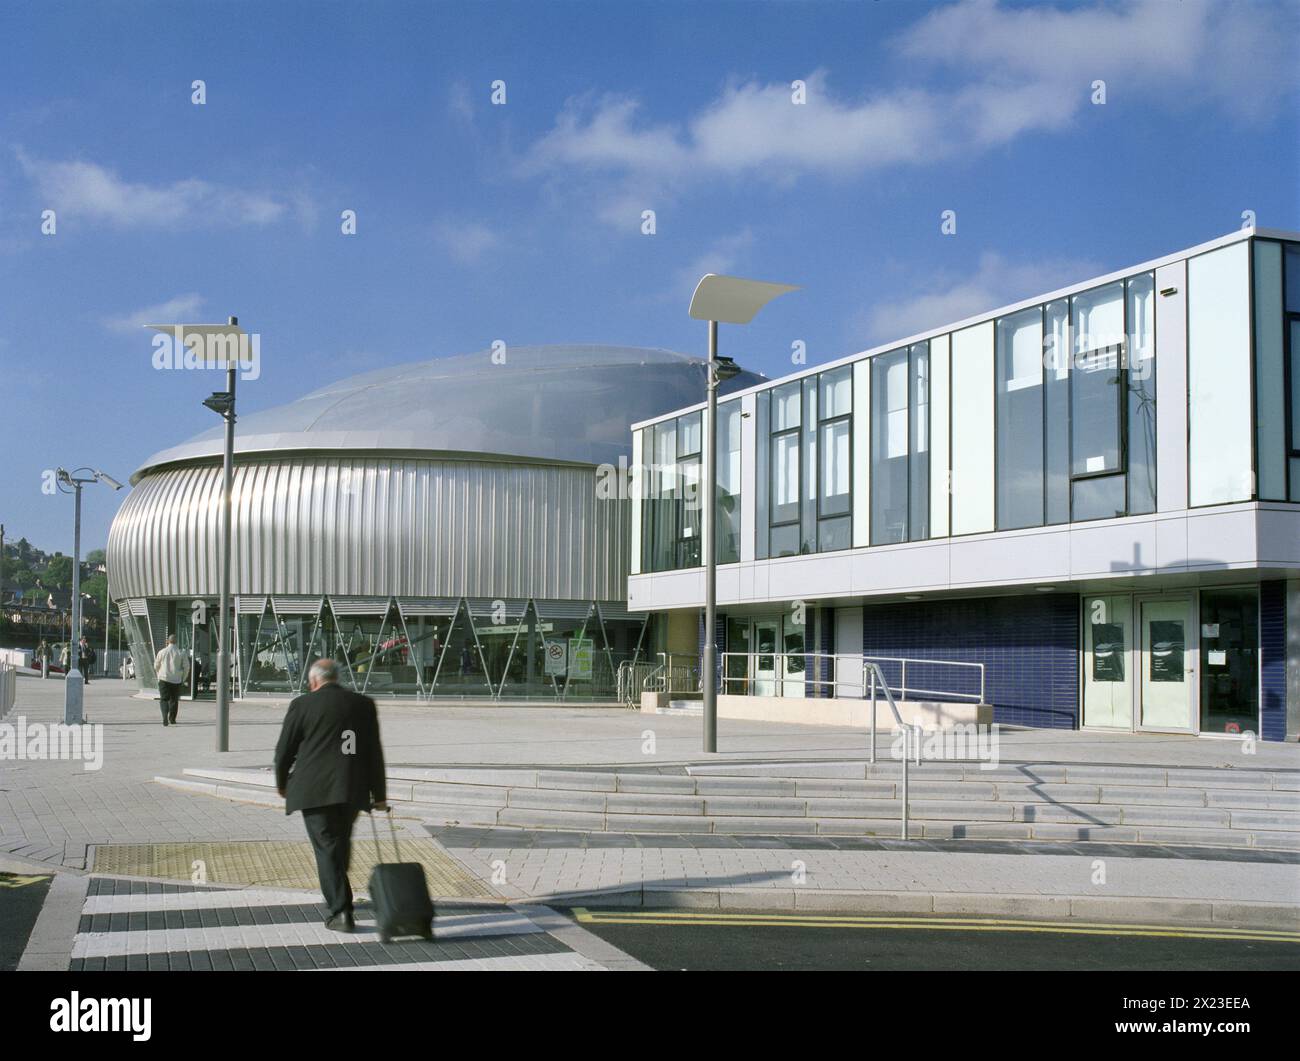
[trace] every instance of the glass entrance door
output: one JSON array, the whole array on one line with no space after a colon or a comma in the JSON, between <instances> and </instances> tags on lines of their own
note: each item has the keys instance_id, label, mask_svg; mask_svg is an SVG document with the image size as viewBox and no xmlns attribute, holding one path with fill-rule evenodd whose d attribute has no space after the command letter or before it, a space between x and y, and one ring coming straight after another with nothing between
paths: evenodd
<instances>
[{"instance_id":1,"label":"glass entrance door","mask_svg":"<svg viewBox=\"0 0 1300 1061\"><path fill-rule=\"evenodd\" d=\"M1139 600L1141 650L1139 697L1142 729L1194 732L1195 728L1193 710L1196 681L1196 640L1192 614L1193 604L1189 597Z\"/></svg>"},{"instance_id":2,"label":"glass entrance door","mask_svg":"<svg viewBox=\"0 0 1300 1061\"><path fill-rule=\"evenodd\" d=\"M1259 610L1258 591L1254 588L1202 590L1200 601L1201 668L1200 729L1202 733L1237 735L1258 730L1259 691Z\"/></svg>"},{"instance_id":3,"label":"glass entrance door","mask_svg":"<svg viewBox=\"0 0 1300 1061\"><path fill-rule=\"evenodd\" d=\"M1132 599L1124 594L1084 598L1083 725L1090 728L1115 728L1132 731L1133 674Z\"/></svg>"}]
</instances>

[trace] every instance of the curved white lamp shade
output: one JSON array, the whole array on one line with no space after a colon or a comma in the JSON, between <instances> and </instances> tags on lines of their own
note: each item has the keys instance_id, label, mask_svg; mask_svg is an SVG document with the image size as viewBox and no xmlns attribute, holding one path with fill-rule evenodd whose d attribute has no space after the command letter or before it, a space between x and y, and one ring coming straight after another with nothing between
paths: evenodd
<instances>
[{"instance_id":1,"label":"curved white lamp shade","mask_svg":"<svg viewBox=\"0 0 1300 1061\"><path fill-rule=\"evenodd\" d=\"M800 288L792 285L752 280L710 273L699 281L691 300L689 314L692 318L736 324L748 324L761 308L774 298Z\"/></svg>"}]
</instances>

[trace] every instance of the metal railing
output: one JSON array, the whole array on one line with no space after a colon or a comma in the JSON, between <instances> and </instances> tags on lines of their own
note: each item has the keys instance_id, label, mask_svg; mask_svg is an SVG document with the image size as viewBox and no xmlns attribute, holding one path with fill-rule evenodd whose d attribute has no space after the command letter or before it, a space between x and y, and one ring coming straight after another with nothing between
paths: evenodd
<instances>
[{"instance_id":1,"label":"metal railing","mask_svg":"<svg viewBox=\"0 0 1300 1061\"><path fill-rule=\"evenodd\" d=\"M621 661L617 673L617 695L619 702L632 709L639 709L641 702L640 698L648 678L659 670L661 665L653 660L634 659Z\"/></svg>"},{"instance_id":2,"label":"metal railing","mask_svg":"<svg viewBox=\"0 0 1300 1061\"><path fill-rule=\"evenodd\" d=\"M659 652L656 657L658 662L650 667L641 684L643 691L659 693L698 693L701 689L701 670L699 657L692 654L669 653Z\"/></svg>"},{"instance_id":3,"label":"metal railing","mask_svg":"<svg viewBox=\"0 0 1300 1061\"><path fill-rule=\"evenodd\" d=\"M813 695L826 695L825 690L835 697L866 698L869 693L868 667L875 666L874 678L904 702L911 698L952 698L985 703L985 664L973 662L812 652L723 652L721 656L721 688L723 692L744 695L803 696L808 685L819 691ZM907 671L910 664L915 677L918 668L952 668L945 673L955 676L945 689L907 684ZM934 672L922 669L922 677L930 684L929 678ZM897 675L897 681L889 681L885 670ZM796 687L797 691L787 692L787 685Z\"/></svg>"},{"instance_id":4,"label":"metal railing","mask_svg":"<svg viewBox=\"0 0 1300 1061\"><path fill-rule=\"evenodd\" d=\"M902 753L901 836L903 840L909 839L909 763L912 753L909 743L914 745L916 761L920 765L921 729L920 724L913 726L903 722L895 700L877 663L864 661L864 669L871 673L871 764L876 763L876 694L877 682L884 693L898 728L902 730L904 737Z\"/></svg>"},{"instance_id":5,"label":"metal railing","mask_svg":"<svg viewBox=\"0 0 1300 1061\"><path fill-rule=\"evenodd\" d=\"M4 718L14 706L16 701L17 677L17 669L10 663L0 663L0 719Z\"/></svg>"}]
</instances>

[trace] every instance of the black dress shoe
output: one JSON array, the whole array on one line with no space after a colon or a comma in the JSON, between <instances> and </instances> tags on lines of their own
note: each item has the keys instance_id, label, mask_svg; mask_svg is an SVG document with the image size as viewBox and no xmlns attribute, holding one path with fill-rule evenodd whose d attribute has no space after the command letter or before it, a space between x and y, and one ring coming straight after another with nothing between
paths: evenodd
<instances>
[{"instance_id":1,"label":"black dress shoe","mask_svg":"<svg viewBox=\"0 0 1300 1061\"><path fill-rule=\"evenodd\" d=\"M325 927L336 932L347 933L351 933L355 931L355 925L353 916L345 912L330 916L325 922Z\"/></svg>"}]
</instances>

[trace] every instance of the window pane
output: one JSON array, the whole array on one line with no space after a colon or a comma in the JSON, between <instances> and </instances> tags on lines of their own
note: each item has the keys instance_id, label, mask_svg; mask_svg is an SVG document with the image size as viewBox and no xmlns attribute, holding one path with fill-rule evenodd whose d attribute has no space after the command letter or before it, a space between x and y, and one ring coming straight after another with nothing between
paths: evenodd
<instances>
[{"instance_id":1,"label":"window pane","mask_svg":"<svg viewBox=\"0 0 1300 1061\"><path fill-rule=\"evenodd\" d=\"M802 442L803 447L802 488L802 502L800 506L801 552L814 554L817 550L818 441L818 382L816 377L810 376L802 380L804 400Z\"/></svg>"},{"instance_id":2,"label":"window pane","mask_svg":"<svg viewBox=\"0 0 1300 1061\"><path fill-rule=\"evenodd\" d=\"M1300 313L1300 245L1294 244L1286 244L1286 307L1289 312Z\"/></svg>"},{"instance_id":3,"label":"window pane","mask_svg":"<svg viewBox=\"0 0 1300 1061\"><path fill-rule=\"evenodd\" d=\"M798 517L799 447L797 433L776 436L771 440L772 454L772 476L771 509L773 523L796 522Z\"/></svg>"},{"instance_id":4,"label":"window pane","mask_svg":"<svg viewBox=\"0 0 1300 1061\"><path fill-rule=\"evenodd\" d=\"M756 495L754 510L755 532L753 545L756 559L768 558L769 552L769 536L767 530L770 524L770 491L772 479L770 466L771 448L769 440L769 433L771 402L771 390L762 390L757 394L755 404L755 479Z\"/></svg>"},{"instance_id":5,"label":"window pane","mask_svg":"<svg viewBox=\"0 0 1300 1061\"><path fill-rule=\"evenodd\" d=\"M1261 499L1285 501L1287 494L1286 452L1288 448L1286 433L1286 393L1284 379L1284 323L1282 265L1282 244L1262 240L1254 242L1254 307L1256 383L1255 387L1258 476L1258 494Z\"/></svg>"},{"instance_id":6,"label":"window pane","mask_svg":"<svg viewBox=\"0 0 1300 1061\"><path fill-rule=\"evenodd\" d=\"M718 539L716 552L718 563L731 563L739 560L739 545L741 512L740 499L741 481L740 474L741 456L740 452L741 410L739 402L733 401L720 406L718 410L718 440L717 468L718 478L716 524Z\"/></svg>"},{"instance_id":7,"label":"window pane","mask_svg":"<svg viewBox=\"0 0 1300 1061\"><path fill-rule=\"evenodd\" d=\"M821 516L845 514L851 511L849 453L849 421L843 420L822 425L821 443L819 448L822 462L821 489L819 501L819 512Z\"/></svg>"},{"instance_id":8,"label":"window pane","mask_svg":"<svg viewBox=\"0 0 1300 1061\"><path fill-rule=\"evenodd\" d=\"M851 517L845 516L832 519L820 520L818 534L818 547L820 551L831 551L850 548L851 544L852 523Z\"/></svg>"},{"instance_id":9,"label":"window pane","mask_svg":"<svg viewBox=\"0 0 1300 1061\"><path fill-rule=\"evenodd\" d=\"M1045 382L1045 437L1044 441L1046 523L1051 524L1067 523L1070 518L1070 464L1069 372L1070 354L1068 301L1063 299L1048 304L1045 313L1044 368Z\"/></svg>"},{"instance_id":10,"label":"window pane","mask_svg":"<svg viewBox=\"0 0 1300 1061\"><path fill-rule=\"evenodd\" d=\"M1043 521L1044 473L1043 440L1043 366L1042 311L1037 306L997 321L996 377L997 381L997 468L998 528L1009 529L1041 525Z\"/></svg>"},{"instance_id":11,"label":"window pane","mask_svg":"<svg viewBox=\"0 0 1300 1061\"><path fill-rule=\"evenodd\" d=\"M701 437L702 433L702 413L698 412L683 416L678 419L678 428L677 451L680 456L702 453Z\"/></svg>"},{"instance_id":12,"label":"window pane","mask_svg":"<svg viewBox=\"0 0 1300 1061\"><path fill-rule=\"evenodd\" d=\"M799 528L796 524L771 528L770 553L772 557L779 557L799 554Z\"/></svg>"},{"instance_id":13,"label":"window pane","mask_svg":"<svg viewBox=\"0 0 1300 1061\"><path fill-rule=\"evenodd\" d=\"M909 462L909 539L914 541L927 539L929 533L929 343L913 344L910 357Z\"/></svg>"},{"instance_id":14,"label":"window pane","mask_svg":"<svg viewBox=\"0 0 1300 1061\"><path fill-rule=\"evenodd\" d=\"M821 396L820 411L820 418L824 420L848 414L852 409L852 388L851 365L842 368L822 373L820 377Z\"/></svg>"},{"instance_id":15,"label":"window pane","mask_svg":"<svg viewBox=\"0 0 1300 1061\"><path fill-rule=\"evenodd\" d=\"M1122 343L1124 336L1123 282L1118 281L1081 294L1074 297L1074 348L1076 356L1092 351L1117 346Z\"/></svg>"},{"instance_id":16,"label":"window pane","mask_svg":"<svg viewBox=\"0 0 1300 1061\"><path fill-rule=\"evenodd\" d=\"M908 351L902 350L873 358L871 394L872 467L871 478L871 545L906 541L907 535L908 376Z\"/></svg>"},{"instance_id":17,"label":"window pane","mask_svg":"<svg viewBox=\"0 0 1300 1061\"><path fill-rule=\"evenodd\" d=\"M654 451L655 471L654 478L658 488L658 497L671 496L674 491L676 479L676 436L675 423L671 420L655 426L655 447Z\"/></svg>"},{"instance_id":18,"label":"window pane","mask_svg":"<svg viewBox=\"0 0 1300 1061\"><path fill-rule=\"evenodd\" d=\"M1291 446L1293 451L1300 451L1300 321L1293 320L1289 321L1290 338L1291 376L1292 441Z\"/></svg>"},{"instance_id":19,"label":"window pane","mask_svg":"<svg viewBox=\"0 0 1300 1061\"><path fill-rule=\"evenodd\" d=\"M1076 296L1073 300L1074 322L1074 355L1071 371L1072 476L1121 471L1120 400L1120 352L1123 340L1123 282L1117 282Z\"/></svg>"},{"instance_id":20,"label":"window pane","mask_svg":"<svg viewBox=\"0 0 1300 1061\"><path fill-rule=\"evenodd\" d=\"M796 382L773 389L772 412L772 433L790 429L800 425L801 384Z\"/></svg>"},{"instance_id":21,"label":"window pane","mask_svg":"<svg viewBox=\"0 0 1300 1061\"><path fill-rule=\"evenodd\" d=\"M1125 475L1114 475L1103 477L1076 480L1073 484L1073 519L1077 521L1111 518L1124 515L1125 503Z\"/></svg>"},{"instance_id":22,"label":"window pane","mask_svg":"<svg viewBox=\"0 0 1300 1061\"><path fill-rule=\"evenodd\" d=\"M1252 488L1252 436L1248 266L1247 240L1188 260L1188 275L1189 503L1194 506L1250 499Z\"/></svg>"},{"instance_id":23,"label":"window pane","mask_svg":"<svg viewBox=\"0 0 1300 1061\"><path fill-rule=\"evenodd\" d=\"M702 562L701 546L701 463L697 456L680 461L678 466L680 476L678 509L679 515L679 538L676 567L696 566Z\"/></svg>"},{"instance_id":24,"label":"window pane","mask_svg":"<svg viewBox=\"0 0 1300 1061\"><path fill-rule=\"evenodd\" d=\"M1128 342L1126 348L1128 363L1128 447L1127 460L1128 496L1127 513L1132 514L1154 513L1156 500L1156 398L1154 328L1154 275L1147 273L1128 279L1127 287Z\"/></svg>"}]
</instances>

